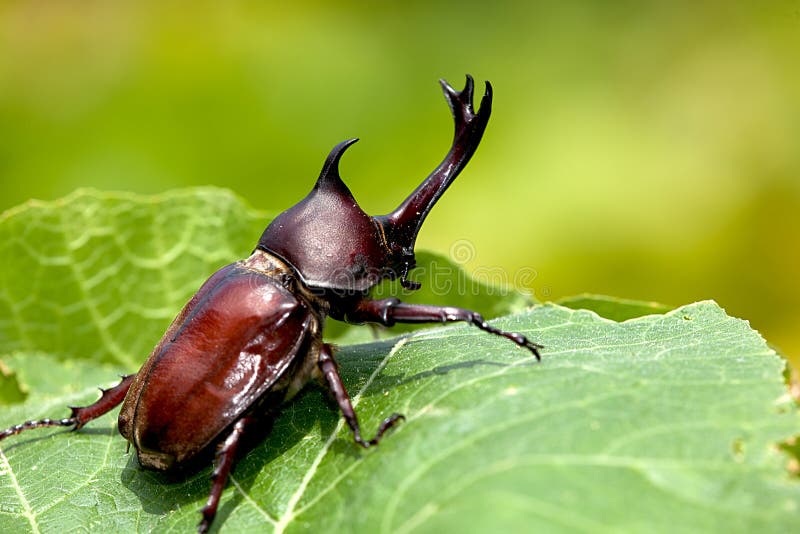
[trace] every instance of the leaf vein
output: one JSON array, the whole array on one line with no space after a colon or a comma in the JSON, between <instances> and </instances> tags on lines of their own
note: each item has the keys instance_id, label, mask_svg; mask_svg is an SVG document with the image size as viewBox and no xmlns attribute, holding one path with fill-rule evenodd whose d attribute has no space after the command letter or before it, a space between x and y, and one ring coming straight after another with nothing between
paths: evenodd
<instances>
[{"instance_id":1,"label":"leaf vein","mask_svg":"<svg viewBox=\"0 0 800 534\"><path fill-rule=\"evenodd\" d=\"M22 505L24 511L22 515L29 521L33 534L39 534L40 532L37 521L29 502L25 495L5 454L0 447L0 459L5 467L4 471L8 476L15 491Z\"/></svg>"}]
</instances>

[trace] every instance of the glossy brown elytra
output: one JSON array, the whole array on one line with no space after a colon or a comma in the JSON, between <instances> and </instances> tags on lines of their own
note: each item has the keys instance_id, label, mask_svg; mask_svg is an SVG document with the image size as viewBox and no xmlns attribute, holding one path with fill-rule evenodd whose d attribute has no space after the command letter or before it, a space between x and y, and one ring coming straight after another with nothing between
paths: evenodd
<instances>
[{"instance_id":1,"label":"glossy brown elytra","mask_svg":"<svg viewBox=\"0 0 800 534\"><path fill-rule=\"evenodd\" d=\"M177 469L216 447L211 491L197 530L205 533L212 523L241 439L274 418L280 407L314 378L330 389L358 444L365 448L378 444L383 434L403 418L395 413L383 421L372 440L363 438L350 399L338 372L332 347L321 340L325 317L351 322L384 324L465 321L489 333L500 335L527 349L539 359L539 346L520 334L494 329L478 313L461 308L406 304L393 298L372 301L368 291L384 279L398 279L405 288L416 289L420 286L405 279L415 265L414 250L416 237L427 214L473 155L481 139L491 112L492 90L488 82L477 114L473 108L473 79L468 76L465 88L459 92L441 82L455 121L454 143L443 161L399 207L387 215L372 217L363 212L338 174L338 160L355 139L342 142L332 150L312 191L301 201L275 218L263 233L252 256L214 272L180 312L140 370L107 391L91 406L73 408L69 418L28 421L0 432L0 440L34 427L61 426L77 429L121 404L118 430L134 447L141 467L162 471Z\"/></svg>"}]
</instances>

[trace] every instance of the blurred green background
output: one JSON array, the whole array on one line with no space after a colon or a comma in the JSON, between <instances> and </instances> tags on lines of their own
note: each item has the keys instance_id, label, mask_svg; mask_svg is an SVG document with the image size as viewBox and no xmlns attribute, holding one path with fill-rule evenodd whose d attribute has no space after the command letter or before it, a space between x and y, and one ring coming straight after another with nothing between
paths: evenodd
<instances>
[{"instance_id":1,"label":"blurred green background","mask_svg":"<svg viewBox=\"0 0 800 534\"><path fill-rule=\"evenodd\" d=\"M429 218L418 246L445 253L469 240L468 269L504 268L511 284L519 272L537 275L519 278L542 301L588 291L676 304L713 297L735 316L748 318L765 337L796 362L800 361L800 237L800 2L502 2L143 2L5 2L0 5L0 211L32 198L54 199L82 186L151 193L182 186L212 184L233 189L260 209L283 210L310 189L331 146L350 136L362 137L342 161L342 175L368 212L390 211L439 161L449 147L453 126L436 81L441 76L460 87L466 72L495 85L494 115L476 157Z\"/></svg>"}]
</instances>

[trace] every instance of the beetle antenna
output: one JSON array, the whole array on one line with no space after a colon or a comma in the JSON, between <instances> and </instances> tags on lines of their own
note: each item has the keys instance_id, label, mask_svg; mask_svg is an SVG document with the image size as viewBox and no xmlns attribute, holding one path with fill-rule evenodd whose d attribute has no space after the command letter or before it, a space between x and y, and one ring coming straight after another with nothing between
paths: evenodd
<instances>
[{"instance_id":1,"label":"beetle antenna","mask_svg":"<svg viewBox=\"0 0 800 534\"><path fill-rule=\"evenodd\" d=\"M415 281L408 280L407 276L412 266L410 262L405 262L400 277L400 284L404 289L412 291L419 290L423 284Z\"/></svg>"}]
</instances>

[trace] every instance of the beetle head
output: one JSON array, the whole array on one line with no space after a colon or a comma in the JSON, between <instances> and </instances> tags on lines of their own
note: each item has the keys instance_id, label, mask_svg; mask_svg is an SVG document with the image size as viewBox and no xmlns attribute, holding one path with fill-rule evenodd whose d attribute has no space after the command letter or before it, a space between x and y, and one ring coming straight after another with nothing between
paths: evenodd
<instances>
[{"instance_id":1,"label":"beetle head","mask_svg":"<svg viewBox=\"0 0 800 534\"><path fill-rule=\"evenodd\" d=\"M468 75L465 88L458 92L442 80L441 84L455 121L455 136L450 150L443 161L397 209L387 215L372 217L364 212L340 177L338 167L342 153L358 139L351 139L336 145L328 156L315 186L303 200L274 219L261 236L258 248L280 256L293 266L309 287L348 293L366 291L384 279L400 278L404 287L415 290L419 285L406 280L407 273L415 265L414 248L417 235L424 220L434 205L473 155L483 134L491 111L492 90L488 81L478 114L473 109L473 79Z\"/></svg>"}]
</instances>

